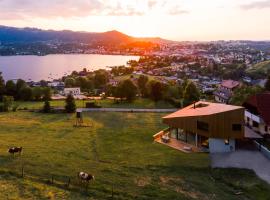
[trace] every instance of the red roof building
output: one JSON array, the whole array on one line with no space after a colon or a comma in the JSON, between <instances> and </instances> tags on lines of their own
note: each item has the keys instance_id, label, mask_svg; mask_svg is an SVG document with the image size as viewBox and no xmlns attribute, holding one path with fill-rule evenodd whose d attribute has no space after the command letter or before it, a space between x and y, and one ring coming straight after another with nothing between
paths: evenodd
<instances>
[{"instance_id":1,"label":"red roof building","mask_svg":"<svg viewBox=\"0 0 270 200\"><path fill-rule=\"evenodd\" d=\"M242 105L246 108L245 117L246 124L262 134L270 134L270 92L265 92L252 96Z\"/></svg>"}]
</instances>

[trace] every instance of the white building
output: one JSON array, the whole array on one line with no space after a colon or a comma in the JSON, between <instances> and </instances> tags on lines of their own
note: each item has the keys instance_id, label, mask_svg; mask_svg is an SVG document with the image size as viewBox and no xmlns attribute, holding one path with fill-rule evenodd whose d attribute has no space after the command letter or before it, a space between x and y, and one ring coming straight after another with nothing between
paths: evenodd
<instances>
[{"instance_id":1,"label":"white building","mask_svg":"<svg viewBox=\"0 0 270 200\"><path fill-rule=\"evenodd\" d=\"M80 95L81 93L79 86L78 88L64 88L64 95L66 95L66 96L70 94L72 94L74 96Z\"/></svg>"}]
</instances>

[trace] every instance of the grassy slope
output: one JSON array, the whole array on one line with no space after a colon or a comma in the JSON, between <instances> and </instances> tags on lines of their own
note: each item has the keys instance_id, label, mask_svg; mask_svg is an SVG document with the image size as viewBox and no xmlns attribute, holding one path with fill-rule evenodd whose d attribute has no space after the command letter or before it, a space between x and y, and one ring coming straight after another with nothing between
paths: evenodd
<instances>
[{"instance_id":1,"label":"grassy slope","mask_svg":"<svg viewBox=\"0 0 270 200\"><path fill-rule=\"evenodd\" d=\"M267 75L268 70L270 70L270 61L264 61L266 62L261 62L256 64L247 70L248 73L251 74L262 74Z\"/></svg>"},{"instance_id":2,"label":"grassy slope","mask_svg":"<svg viewBox=\"0 0 270 200\"><path fill-rule=\"evenodd\" d=\"M46 199L52 197L56 199L96 199L107 199L111 193L112 184L114 185L115 199L133 199L137 197L141 199L240 199L270 199L270 187L249 171L232 169L214 170L209 168L208 154L185 154L162 145L153 143L152 138L153 134L164 128L161 122L161 114L112 113L91 113L85 116L86 123L92 123L92 128L74 128L72 125L74 121L74 116L61 114L49 115L24 112L0 114L0 199L10 198L17 199ZM87 194L76 187L70 191L62 188L63 183L71 176L72 185L76 184L76 173L81 170L93 173L97 179L91 184ZM24 150L22 157L13 158L7 154L7 148L12 145L23 146ZM9 173L20 173L21 162L25 165L26 179L21 179ZM55 176L59 186L45 184L44 180L50 179L52 173ZM244 191L243 195L234 195L235 191Z\"/></svg>"},{"instance_id":3,"label":"grassy slope","mask_svg":"<svg viewBox=\"0 0 270 200\"><path fill-rule=\"evenodd\" d=\"M115 101L108 99L104 99L106 100L95 100L96 104L106 108L106 107L113 108L118 108L116 107L124 108L173 108L173 106L166 102L161 101L156 103L153 101L149 99L137 99L133 102L131 103L123 102L118 104L114 102ZM17 102L15 103L19 105L19 108L38 109L42 108L44 103L42 102ZM51 101L51 106L58 107L64 107L65 105L65 101L61 100L57 101ZM85 107L85 102L87 102L88 101L77 100L76 103L77 107Z\"/></svg>"}]
</instances>

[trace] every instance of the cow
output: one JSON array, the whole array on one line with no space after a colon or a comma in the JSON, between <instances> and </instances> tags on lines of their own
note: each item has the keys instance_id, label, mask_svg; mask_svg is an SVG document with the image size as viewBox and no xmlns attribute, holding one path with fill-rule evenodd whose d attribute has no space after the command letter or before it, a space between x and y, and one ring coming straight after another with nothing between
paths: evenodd
<instances>
[{"instance_id":1,"label":"cow","mask_svg":"<svg viewBox=\"0 0 270 200\"><path fill-rule=\"evenodd\" d=\"M19 153L21 156L22 149L24 148L20 147L11 147L12 148L9 148L8 152L11 154L13 154L13 157L15 153Z\"/></svg>"},{"instance_id":2,"label":"cow","mask_svg":"<svg viewBox=\"0 0 270 200\"><path fill-rule=\"evenodd\" d=\"M78 178L82 181L80 182L85 182L89 183L89 181L94 180L95 180L95 177L93 175L83 172L79 172L78 174Z\"/></svg>"}]
</instances>

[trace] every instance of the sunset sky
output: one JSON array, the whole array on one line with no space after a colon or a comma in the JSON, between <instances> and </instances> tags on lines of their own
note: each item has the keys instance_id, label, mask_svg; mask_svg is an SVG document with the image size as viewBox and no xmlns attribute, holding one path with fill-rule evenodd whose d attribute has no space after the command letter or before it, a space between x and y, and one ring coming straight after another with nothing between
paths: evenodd
<instances>
[{"instance_id":1,"label":"sunset sky","mask_svg":"<svg viewBox=\"0 0 270 200\"><path fill-rule=\"evenodd\" d=\"M110 30L117 30L132 36L159 36L167 39L176 40L214 40L225 39L223 40L236 39L270 40L270 0L0 0L0 24L3 25L21 27L36 27L46 29L57 29L55 30L69 29L79 31L102 32Z\"/></svg>"}]
</instances>

